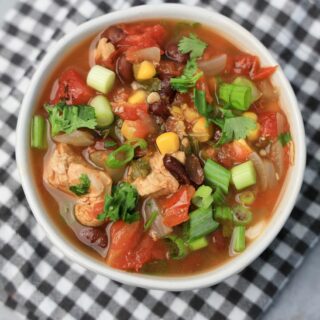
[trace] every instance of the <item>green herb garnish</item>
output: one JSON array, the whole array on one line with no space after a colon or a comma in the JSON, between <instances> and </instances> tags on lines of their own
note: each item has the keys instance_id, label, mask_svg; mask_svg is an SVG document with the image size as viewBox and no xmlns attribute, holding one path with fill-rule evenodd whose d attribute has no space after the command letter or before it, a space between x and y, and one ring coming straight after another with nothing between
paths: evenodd
<instances>
[{"instance_id":1,"label":"green herb garnish","mask_svg":"<svg viewBox=\"0 0 320 320\"><path fill-rule=\"evenodd\" d=\"M94 129L97 124L95 110L93 107L86 105L68 105L63 102L60 102L55 105L45 105L45 108L49 114L49 119L51 126L51 135L54 136L61 132L69 133L73 132L79 128L85 128Z\"/></svg>"},{"instance_id":2,"label":"green herb garnish","mask_svg":"<svg viewBox=\"0 0 320 320\"><path fill-rule=\"evenodd\" d=\"M115 141L111 140L106 140L104 143L104 147L107 148L111 148L118 145L117 144Z\"/></svg>"},{"instance_id":3,"label":"green herb garnish","mask_svg":"<svg viewBox=\"0 0 320 320\"><path fill-rule=\"evenodd\" d=\"M180 52L184 54L186 53L190 53L190 58L192 59L196 59L202 56L203 53L207 46L207 44L198 38L196 34L190 33L189 37L183 37L179 42L178 47Z\"/></svg>"},{"instance_id":4,"label":"green herb garnish","mask_svg":"<svg viewBox=\"0 0 320 320\"><path fill-rule=\"evenodd\" d=\"M287 145L291 140L292 142L292 138L290 132L287 132L279 134L278 139L281 144L283 147Z\"/></svg>"},{"instance_id":5,"label":"green herb garnish","mask_svg":"<svg viewBox=\"0 0 320 320\"><path fill-rule=\"evenodd\" d=\"M76 185L70 186L69 190L78 196L81 196L86 194L89 192L90 184L90 180L87 174L81 174L80 179L79 177L80 183Z\"/></svg>"},{"instance_id":6,"label":"green herb garnish","mask_svg":"<svg viewBox=\"0 0 320 320\"><path fill-rule=\"evenodd\" d=\"M137 204L138 200L138 194L136 188L132 185L128 183L124 182L114 187L113 186L112 195L106 195L105 198L104 208L104 212L98 215L96 219L101 220L109 219L112 221L124 220L127 223L131 223L140 219L139 213L136 209Z\"/></svg>"}]
</instances>

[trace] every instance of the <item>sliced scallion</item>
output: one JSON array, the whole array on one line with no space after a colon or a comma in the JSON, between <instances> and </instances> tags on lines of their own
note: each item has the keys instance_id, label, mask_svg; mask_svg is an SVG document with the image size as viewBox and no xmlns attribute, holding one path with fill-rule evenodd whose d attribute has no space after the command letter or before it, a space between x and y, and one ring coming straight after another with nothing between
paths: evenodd
<instances>
[{"instance_id":1,"label":"sliced scallion","mask_svg":"<svg viewBox=\"0 0 320 320\"><path fill-rule=\"evenodd\" d=\"M220 206L215 208L214 216L215 220L222 222L225 221L232 221L233 219L233 213L231 208L226 206Z\"/></svg>"},{"instance_id":2,"label":"sliced scallion","mask_svg":"<svg viewBox=\"0 0 320 320\"><path fill-rule=\"evenodd\" d=\"M252 161L250 160L236 166L231 169L231 175L232 181L235 186L237 190L241 190L245 188L255 184L256 182L256 174L254 166Z\"/></svg>"},{"instance_id":3,"label":"sliced scallion","mask_svg":"<svg viewBox=\"0 0 320 320\"><path fill-rule=\"evenodd\" d=\"M205 164L204 168L204 172L205 178L208 184L222 189L223 192L227 194L229 186L231 175L230 171L222 166L215 162L210 159L208 159Z\"/></svg>"},{"instance_id":4,"label":"sliced scallion","mask_svg":"<svg viewBox=\"0 0 320 320\"><path fill-rule=\"evenodd\" d=\"M255 200L255 194L251 191L244 191L236 196L236 197L241 204L246 205L251 205Z\"/></svg>"},{"instance_id":5,"label":"sliced scallion","mask_svg":"<svg viewBox=\"0 0 320 320\"><path fill-rule=\"evenodd\" d=\"M252 219L252 212L247 208L243 206L240 205L233 208L233 221L235 225L246 225L250 223Z\"/></svg>"},{"instance_id":6,"label":"sliced scallion","mask_svg":"<svg viewBox=\"0 0 320 320\"><path fill-rule=\"evenodd\" d=\"M170 258L178 260L184 258L187 254L187 249L184 243L183 239L182 239L175 235L169 235L164 238L167 239L170 241Z\"/></svg>"},{"instance_id":7,"label":"sliced scallion","mask_svg":"<svg viewBox=\"0 0 320 320\"><path fill-rule=\"evenodd\" d=\"M190 219L189 220L189 240L193 240L200 237L204 236L212 232L218 228L219 224L218 222L217 222L213 219L212 208L210 207L206 209L200 208L194 211L189 214Z\"/></svg>"},{"instance_id":8,"label":"sliced scallion","mask_svg":"<svg viewBox=\"0 0 320 320\"><path fill-rule=\"evenodd\" d=\"M87 85L100 92L106 94L111 90L114 84L115 78L115 73L111 70L99 65L94 65L90 70L87 76Z\"/></svg>"},{"instance_id":9,"label":"sliced scallion","mask_svg":"<svg viewBox=\"0 0 320 320\"><path fill-rule=\"evenodd\" d=\"M198 238L191 241L189 241L188 245L191 250L194 251L199 250L208 246L208 242L205 236Z\"/></svg>"},{"instance_id":10,"label":"sliced scallion","mask_svg":"<svg viewBox=\"0 0 320 320\"><path fill-rule=\"evenodd\" d=\"M213 201L212 190L212 188L208 186L202 185L196 191L192 199L192 202L195 206L203 208L209 208Z\"/></svg>"},{"instance_id":11,"label":"sliced scallion","mask_svg":"<svg viewBox=\"0 0 320 320\"><path fill-rule=\"evenodd\" d=\"M246 246L245 239L245 227L243 226L235 226L233 230L232 238L233 242L233 250L238 253L242 252L244 251Z\"/></svg>"},{"instance_id":12,"label":"sliced scallion","mask_svg":"<svg viewBox=\"0 0 320 320\"><path fill-rule=\"evenodd\" d=\"M114 169L120 168L122 167L132 160L134 156L134 149L131 145L125 144L124 144L109 154L107 158L105 163L107 167Z\"/></svg>"},{"instance_id":13,"label":"sliced scallion","mask_svg":"<svg viewBox=\"0 0 320 320\"><path fill-rule=\"evenodd\" d=\"M94 108L96 117L97 125L99 128L103 128L108 126L112 124L114 120L114 116L110 103L107 98L102 95L97 95L90 101L89 105L93 107Z\"/></svg>"},{"instance_id":14,"label":"sliced scallion","mask_svg":"<svg viewBox=\"0 0 320 320\"><path fill-rule=\"evenodd\" d=\"M44 117L39 115L35 115L32 120L31 129L31 147L39 149L44 149L47 147L46 134L46 121Z\"/></svg>"},{"instance_id":15,"label":"sliced scallion","mask_svg":"<svg viewBox=\"0 0 320 320\"><path fill-rule=\"evenodd\" d=\"M220 187L216 187L216 189L213 194L212 196L213 198L213 203L216 205L221 205L223 204L225 200L225 196L221 188Z\"/></svg>"}]
</instances>

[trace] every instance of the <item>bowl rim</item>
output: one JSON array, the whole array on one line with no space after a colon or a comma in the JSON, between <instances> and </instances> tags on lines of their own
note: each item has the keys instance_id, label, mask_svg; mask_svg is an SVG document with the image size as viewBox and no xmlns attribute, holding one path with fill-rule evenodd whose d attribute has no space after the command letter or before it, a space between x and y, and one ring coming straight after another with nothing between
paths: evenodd
<instances>
[{"instance_id":1,"label":"bowl rim","mask_svg":"<svg viewBox=\"0 0 320 320\"><path fill-rule=\"evenodd\" d=\"M129 285L151 289L157 289L171 291L179 291L203 288L216 284L229 277L241 271L262 253L276 236L291 213L302 184L306 155L304 130L302 118L296 98L290 85L279 66L276 76L281 84L280 90L284 93L293 111L291 118L294 128L295 158L295 163L291 173L290 185L284 187L288 201L280 213L274 211L273 216L277 215L278 219L267 225L263 239L259 238L253 241L245 252L213 270L209 270L195 275L185 276L156 276L132 273L112 268L78 250L62 236L51 220L37 194L33 179L29 173L28 166L30 161L29 148L29 139L30 121L37 95L37 89L41 87L46 70L54 68L60 60L57 55L62 52L66 47L70 47L80 39L84 39L86 35L97 33L104 27L124 20L133 21L161 18L206 21L205 25L213 28L221 34L221 27L227 27L223 34L225 38L238 36L240 41L248 41L254 49L260 57L270 64L278 64L261 42L239 24L217 12L198 7L176 4L160 4L158 5L146 5L129 8L106 14L83 23L58 41L48 52L40 63L29 85L28 91L24 97L19 114L16 138L16 159L22 185L29 205L37 221L41 225L51 242L69 259L85 268L119 282ZM281 211L278 205L275 211ZM280 204L284 202L280 199Z\"/></svg>"}]
</instances>

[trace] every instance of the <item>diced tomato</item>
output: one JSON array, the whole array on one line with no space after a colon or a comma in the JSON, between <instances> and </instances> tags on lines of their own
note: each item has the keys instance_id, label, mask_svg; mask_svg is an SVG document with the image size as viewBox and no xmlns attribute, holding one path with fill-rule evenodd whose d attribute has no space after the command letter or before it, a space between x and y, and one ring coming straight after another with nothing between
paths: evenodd
<instances>
[{"instance_id":1,"label":"diced tomato","mask_svg":"<svg viewBox=\"0 0 320 320\"><path fill-rule=\"evenodd\" d=\"M244 142L240 141L233 141L233 142L226 144L222 145L221 147L218 151L216 157L218 162L224 166L229 168L237 164L247 161L249 156L250 155L252 151L248 145Z\"/></svg>"},{"instance_id":2,"label":"diced tomato","mask_svg":"<svg viewBox=\"0 0 320 320\"><path fill-rule=\"evenodd\" d=\"M124 120L136 120L144 117L148 110L148 105L145 103L135 104L124 103L120 104L113 107L113 110L118 116Z\"/></svg>"},{"instance_id":3,"label":"diced tomato","mask_svg":"<svg viewBox=\"0 0 320 320\"><path fill-rule=\"evenodd\" d=\"M134 121L128 120L125 121L126 129L128 131L130 131L130 135L129 133L128 136L133 136L130 138L142 138L142 139L146 138L149 134L151 134L155 132L155 126L154 122L151 117L147 114L142 114L145 116L142 118Z\"/></svg>"},{"instance_id":4,"label":"diced tomato","mask_svg":"<svg viewBox=\"0 0 320 320\"><path fill-rule=\"evenodd\" d=\"M72 69L68 69L62 73L58 81L58 90L54 93L54 97L51 101L52 104L56 104L61 100L65 100L67 104L86 104L94 94L94 90L93 90L86 85L85 81L82 77L76 70Z\"/></svg>"},{"instance_id":5,"label":"diced tomato","mask_svg":"<svg viewBox=\"0 0 320 320\"><path fill-rule=\"evenodd\" d=\"M204 76L203 76L197 81L196 86L196 88L199 90L204 90L206 94L206 100L208 103L212 103L213 99L211 93L210 93L208 85L206 80Z\"/></svg>"},{"instance_id":6,"label":"diced tomato","mask_svg":"<svg viewBox=\"0 0 320 320\"><path fill-rule=\"evenodd\" d=\"M272 67L264 67L259 69L251 78L253 80L262 80L267 78L272 74L274 73L277 67L278 66L274 66Z\"/></svg>"},{"instance_id":7,"label":"diced tomato","mask_svg":"<svg viewBox=\"0 0 320 320\"><path fill-rule=\"evenodd\" d=\"M276 66L270 67L260 67L259 57L247 54L242 54L232 57L233 56L228 56L226 65L225 69L225 73L232 74L249 76L253 80L262 80L267 78L276 70Z\"/></svg>"},{"instance_id":8,"label":"diced tomato","mask_svg":"<svg viewBox=\"0 0 320 320\"><path fill-rule=\"evenodd\" d=\"M189 218L188 210L189 210L191 199L195 191L193 187L189 185L184 185L179 188L177 192L173 194L168 197L159 200L160 207L162 207L163 221L166 226L171 227L178 225L188 220Z\"/></svg>"},{"instance_id":9,"label":"diced tomato","mask_svg":"<svg viewBox=\"0 0 320 320\"><path fill-rule=\"evenodd\" d=\"M141 48L145 48L149 47L158 46L158 47L162 45L166 36L166 31L164 27L158 24L151 26L146 26L143 24L137 24L139 25L123 26L122 28L126 34L126 37L119 42L119 46L124 46L135 47L134 50Z\"/></svg>"},{"instance_id":10,"label":"diced tomato","mask_svg":"<svg viewBox=\"0 0 320 320\"><path fill-rule=\"evenodd\" d=\"M184 65L182 64L178 64L173 61L169 60L160 60L159 67L158 65L157 71L160 77L176 77L180 76L183 70Z\"/></svg>"},{"instance_id":11,"label":"diced tomato","mask_svg":"<svg viewBox=\"0 0 320 320\"><path fill-rule=\"evenodd\" d=\"M214 246L215 249L219 251L225 250L227 248L228 244L227 238L223 237L222 231L219 229L220 230L216 230L213 234L212 239Z\"/></svg>"},{"instance_id":12,"label":"diced tomato","mask_svg":"<svg viewBox=\"0 0 320 320\"><path fill-rule=\"evenodd\" d=\"M153 260L165 258L167 249L161 241L154 241L149 235L144 233L142 223L138 221L131 224L127 224L122 221L118 221L112 225L110 235L111 241L109 250L106 261L110 266L121 269L138 271L144 264Z\"/></svg>"},{"instance_id":13,"label":"diced tomato","mask_svg":"<svg viewBox=\"0 0 320 320\"><path fill-rule=\"evenodd\" d=\"M260 124L261 128L260 133L261 131L261 136L266 137L272 138L276 138L278 136L276 112L263 112L265 113L260 113L258 116L258 121Z\"/></svg>"}]
</instances>

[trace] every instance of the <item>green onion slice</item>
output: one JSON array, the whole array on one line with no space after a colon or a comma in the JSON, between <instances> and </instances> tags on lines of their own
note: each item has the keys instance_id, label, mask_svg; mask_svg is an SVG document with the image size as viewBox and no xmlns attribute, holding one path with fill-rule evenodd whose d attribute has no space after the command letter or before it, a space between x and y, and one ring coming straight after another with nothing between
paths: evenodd
<instances>
[{"instance_id":1,"label":"green onion slice","mask_svg":"<svg viewBox=\"0 0 320 320\"><path fill-rule=\"evenodd\" d=\"M208 241L205 236L198 238L194 240L190 241L189 242L188 244L190 249L193 251L199 250L207 246L208 246Z\"/></svg>"},{"instance_id":2,"label":"green onion slice","mask_svg":"<svg viewBox=\"0 0 320 320\"><path fill-rule=\"evenodd\" d=\"M146 140L140 138L137 138L129 140L125 143L131 145L134 149L138 147L140 147L142 149L146 149L148 145Z\"/></svg>"},{"instance_id":3,"label":"green onion slice","mask_svg":"<svg viewBox=\"0 0 320 320\"><path fill-rule=\"evenodd\" d=\"M236 201L243 205L252 205L255 200L255 194L251 191L245 191L236 195Z\"/></svg>"},{"instance_id":4,"label":"green onion slice","mask_svg":"<svg viewBox=\"0 0 320 320\"><path fill-rule=\"evenodd\" d=\"M164 238L169 240L171 245L170 246L170 258L178 260L184 258L187 254L187 249L184 243L183 239L182 239L175 235L168 235Z\"/></svg>"},{"instance_id":5,"label":"green onion slice","mask_svg":"<svg viewBox=\"0 0 320 320\"><path fill-rule=\"evenodd\" d=\"M203 185L199 187L195 193L192 199L192 202L195 206L203 208L209 208L213 201L212 190L212 188L208 186Z\"/></svg>"},{"instance_id":6,"label":"green onion slice","mask_svg":"<svg viewBox=\"0 0 320 320\"><path fill-rule=\"evenodd\" d=\"M126 144L124 144L109 154L107 158L105 163L107 167L114 169L120 168L122 167L132 160L134 156L134 149L135 148L130 145Z\"/></svg>"},{"instance_id":7,"label":"green onion slice","mask_svg":"<svg viewBox=\"0 0 320 320\"><path fill-rule=\"evenodd\" d=\"M194 211L189 214L190 219L189 220L189 240L191 241L195 239L206 235L212 232L218 228L219 224L218 222L213 219L212 207L210 207L206 209L200 208Z\"/></svg>"},{"instance_id":8,"label":"green onion slice","mask_svg":"<svg viewBox=\"0 0 320 320\"><path fill-rule=\"evenodd\" d=\"M244 251L246 246L245 239L245 227L243 226L235 226L232 236L232 248L234 252L239 253Z\"/></svg>"},{"instance_id":9,"label":"green onion slice","mask_svg":"<svg viewBox=\"0 0 320 320\"><path fill-rule=\"evenodd\" d=\"M236 225L246 225L250 223L252 219L252 212L247 208L243 206L240 205L233 208L233 221L235 224Z\"/></svg>"},{"instance_id":10,"label":"green onion slice","mask_svg":"<svg viewBox=\"0 0 320 320\"><path fill-rule=\"evenodd\" d=\"M32 120L31 129L31 147L39 149L44 149L47 147L46 134L46 121L44 117L39 115L35 115Z\"/></svg>"}]
</instances>

